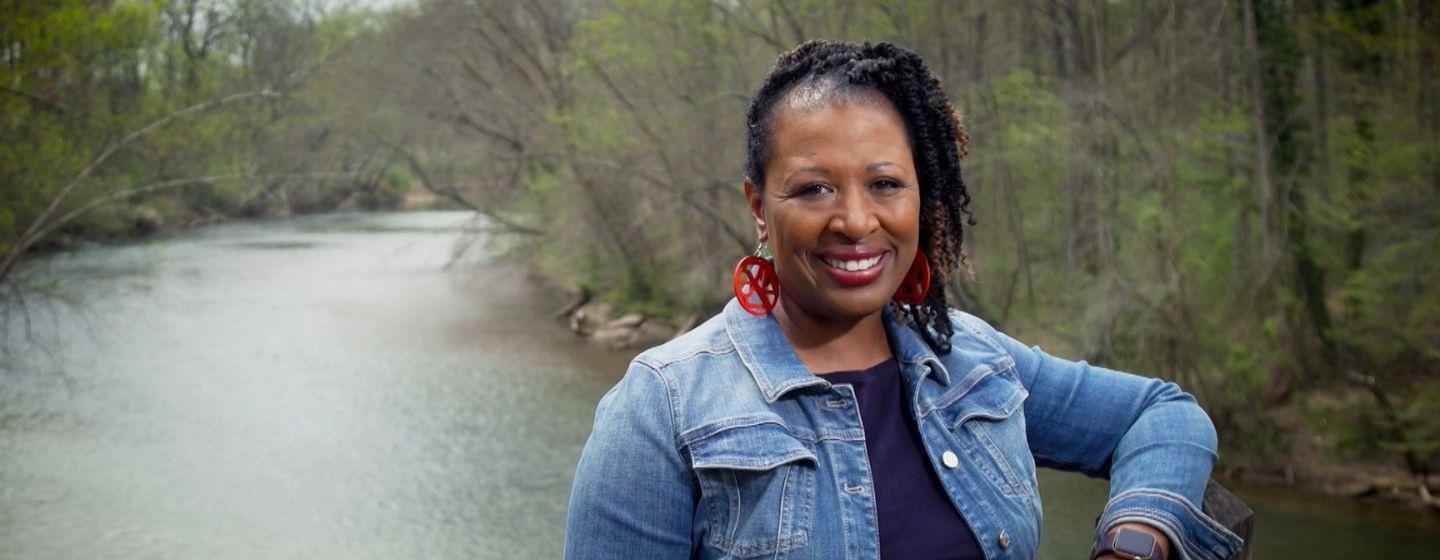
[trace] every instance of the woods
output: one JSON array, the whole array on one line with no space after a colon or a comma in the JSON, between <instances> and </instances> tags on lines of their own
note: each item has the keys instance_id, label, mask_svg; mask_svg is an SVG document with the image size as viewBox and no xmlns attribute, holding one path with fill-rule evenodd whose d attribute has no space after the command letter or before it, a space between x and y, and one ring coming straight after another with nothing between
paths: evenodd
<instances>
[{"instance_id":1,"label":"woods","mask_svg":"<svg viewBox=\"0 0 1440 560\"><path fill-rule=\"evenodd\" d=\"M0 79L3 83L0 166L5 203L0 212L1 279L6 277L25 250L65 244L72 239L94 239L229 216L266 215L329 208L348 191L378 191L385 170L370 154L333 139L320 106L295 94L316 68L323 67L367 21L360 15L330 16L274 2L184 2L4 2L0 24Z\"/></svg>"},{"instance_id":2,"label":"woods","mask_svg":"<svg viewBox=\"0 0 1440 560\"><path fill-rule=\"evenodd\" d=\"M1436 106L1440 11L1430 3L1395 0L1230 0L1199 2L860 0L423 0L382 11L275 0L9 1L0 4L0 190L0 249L12 255L0 277L14 291L9 261L73 240L226 217L395 206L407 189L423 189L484 215L491 230L515 234L476 238L530 264L541 277L631 311L675 319L715 311L727 298L730 267L754 247L740 189L745 104L776 55L810 37L894 42L919 51L943 80L972 137L966 171L979 224L966 237L977 274L948 286L953 301L1020 338L1064 356L1175 379L1198 397L1221 429L1222 469L1292 477L1305 465L1392 464L1414 477L1405 490L1430 501L1427 476L1440 462L1440 258L1440 109ZM126 136L162 120L165 124L130 142Z\"/></svg>"}]
</instances>

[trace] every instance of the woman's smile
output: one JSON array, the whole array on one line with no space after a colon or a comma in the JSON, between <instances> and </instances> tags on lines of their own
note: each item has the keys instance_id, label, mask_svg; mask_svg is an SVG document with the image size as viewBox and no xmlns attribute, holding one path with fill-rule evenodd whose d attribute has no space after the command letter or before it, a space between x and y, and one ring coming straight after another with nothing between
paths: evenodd
<instances>
[{"instance_id":1,"label":"woman's smile","mask_svg":"<svg viewBox=\"0 0 1440 560\"><path fill-rule=\"evenodd\" d=\"M821 269L838 284L849 287L863 286L877 280L890 260L886 258L890 252L864 246L844 246L817 252L817 258L822 264Z\"/></svg>"}]
</instances>

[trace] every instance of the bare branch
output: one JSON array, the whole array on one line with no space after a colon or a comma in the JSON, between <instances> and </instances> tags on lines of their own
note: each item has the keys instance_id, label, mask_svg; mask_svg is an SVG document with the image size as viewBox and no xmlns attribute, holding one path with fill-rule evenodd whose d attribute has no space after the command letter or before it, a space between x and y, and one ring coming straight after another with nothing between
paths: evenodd
<instances>
[{"instance_id":1,"label":"bare branch","mask_svg":"<svg viewBox=\"0 0 1440 560\"><path fill-rule=\"evenodd\" d=\"M158 119L130 133L117 142L113 143L69 181L16 240L0 264L0 280L12 271L20 255L40 239L36 234L44 227L49 219L84 180L122 148L152 132L176 120L189 115L203 112L234 103L251 99L280 97L279 94L267 91L254 91L232 95L191 106Z\"/></svg>"}]
</instances>

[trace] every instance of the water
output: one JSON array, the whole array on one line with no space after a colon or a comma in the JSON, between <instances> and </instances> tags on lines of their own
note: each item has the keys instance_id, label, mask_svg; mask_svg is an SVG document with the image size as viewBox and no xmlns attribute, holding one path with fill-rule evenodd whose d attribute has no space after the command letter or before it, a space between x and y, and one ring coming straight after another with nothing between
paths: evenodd
<instances>
[{"instance_id":1,"label":"water","mask_svg":"<svg viewBox=\"0 0 1440 560\"><path fill-rule=\"evenodd\" d=\"M31 263L24 281L53 295L31 297L29 335L17 306L6 310L8 353L0 357L0 559L558 558L570 480L598 398L619 377L630 355L585 347L549 316L564 303L532 285L516 267L471 251L480 266L445 269L468 213L318 216L278 222L224 225L140 243L80 250ZM1307 499L1259 491L1242 495L1259 510L1255 558L1424 558L1440 544L1440 529L1432 518L1342 501ZM1088 549L1089 528L1105 498L1103 482L1047 472L1041 480L1046 507L1044 558L1077 558Z\"/></svg>"}]
</instances>

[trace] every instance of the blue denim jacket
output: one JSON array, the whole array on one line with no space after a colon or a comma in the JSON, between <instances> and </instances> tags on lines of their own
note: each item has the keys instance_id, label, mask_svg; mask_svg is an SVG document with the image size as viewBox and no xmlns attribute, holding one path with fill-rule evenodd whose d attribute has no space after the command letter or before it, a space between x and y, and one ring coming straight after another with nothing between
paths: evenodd
<instances>
[{"instance_id":1,"label":"blue denim jacket","mask_svg":"<svg viewBox=\"0 0 1440 560\"><path fill-rule=\"evenodd\" d=\"M565 544L565 558L706 558L862 559L879 557L876 508L860 413L849 385L834 385L805 369L771 316L751 317L732 300L723 313L683 336L638 355L621 381L602 398L574 479ZM1037 464L1111 479L1110 498L1096 531L1121 522L1142 521L1162 529L1174 544L1172 558L1215 559L1232 557L1242 541L1198 509L1215 457L1216 437L1211 422L1191 397L1170 383L1056 358L1009 338L973 316L952 311L955 333L950 354L938 357L912 329L886 316L885 322L927 454L953 504L969 524L989 559L1035 558L1043 513L1034 472Z\"/></svg>"}]
</instances>

